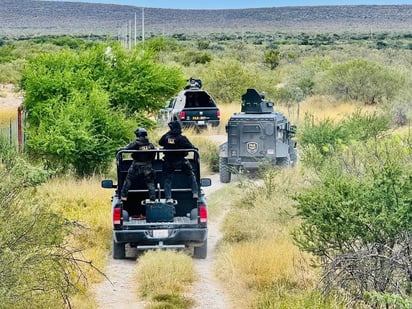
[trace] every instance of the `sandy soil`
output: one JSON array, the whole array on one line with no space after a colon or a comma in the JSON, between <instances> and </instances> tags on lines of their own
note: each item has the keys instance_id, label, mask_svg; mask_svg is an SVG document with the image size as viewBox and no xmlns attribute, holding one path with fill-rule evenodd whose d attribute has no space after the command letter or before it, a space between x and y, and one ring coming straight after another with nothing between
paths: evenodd
<instances>
[{"instance_id":1,"label":"sandy soil","mask_svg":"<svg viewBox=\"0 0 412 309\"><path fill-rule=\"evenodd\" d=\"M15 86L11 84L0 84L0 108L2 109L17 108L22 103L23 97L21 93L16 91Z\"/></svg>"},{"instance_id":2,"label":"sandy soil","mask_svg":"<svg viewBox=\"0 0 412 309\"><path fill-rule=\"evenodd\" d=\"M138 299L138 293L133 278L134 271L138 262L135 257L123 260L115 260L109 257L109 262L104 272L109 279L104 281L95 287L95 294L99 307L103 309L121 309L126 308L143 309L148 303ZM195 268L198 274L199 279L193 286L191 291L186 295L196 301L196 305L192 309L222 309L231 308L229 300L222 287L214 274L215 252L216 246L221 237L220 228L220 224L224 214L217 218L209 218L208 251L208 255L206 259L194 259ZM206 195L222 187L223 184L219 182L219 175L212 175L212 186L204 188ZM136 252L127 251L127 256L135 256Z\"/></svg>"}]
</instances>

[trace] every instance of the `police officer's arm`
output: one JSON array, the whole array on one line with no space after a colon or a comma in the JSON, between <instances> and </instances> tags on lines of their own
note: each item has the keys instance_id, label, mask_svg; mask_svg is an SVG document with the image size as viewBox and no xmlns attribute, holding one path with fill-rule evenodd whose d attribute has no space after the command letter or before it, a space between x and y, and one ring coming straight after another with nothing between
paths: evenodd
<instances>
[{"instance_id":1,"label":"police officer's arm","mask_svg":"<svg viewBox=\"0 0 412 309\"><path fill-rule=\"evenodd\" d=\"M197 149L189 140L186 136L182 136L182 140L181 145L183 149Z\"/></svg>"},{"instance_id":2,"label":"police officer's arm","mask_svg":"<svg viewBox=\"0 0 412 309\"><path fill-rule=\"evenodd\" d=\"M159 145L161 146L165 146L166 144L166 134L162 136L159 141Z\"/></svg>"}]
</instances>

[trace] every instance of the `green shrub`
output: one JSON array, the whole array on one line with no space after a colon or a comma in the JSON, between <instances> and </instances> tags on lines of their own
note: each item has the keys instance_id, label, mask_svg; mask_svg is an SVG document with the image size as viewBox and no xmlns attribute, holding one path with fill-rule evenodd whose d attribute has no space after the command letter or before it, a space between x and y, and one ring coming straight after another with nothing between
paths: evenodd
<instances>
[{"instance_id":1,"label":"green shrub","mask_svg":"<svg viewBox=\"0 0 412 309\"><path fill-rule=\"evenodd\" d=\"M28 148L32 155L46 162L51 168L65 171L72 167L78 175L90 175L97 171L106 171L111 161L115 150L129 141L136 126L133 120L146 126L152 122L145 116L163 106L163 102L184 82L177 69L164 67L153 63L147 53L140 57L137 49L133 55L129 56L118 46L113 49L107 49L102 45L97 45L78 53L67 51L37 57L27 65L21 84L26 93L24 101L24 108L28 113L26 121L29 125L26 129Z\"/></svg>"},{"instance_id":2,"label":"green shrub","mask_svg":"<svg viewBox=\"0 0 412 309\"><path fill-rule=\"evenodd\" d=\"M78 248L72 248L67 244L66 239L74 229L74 225L63 217L51 211L49 206L36 198L36 186L45 182L51 174L43 170L29 165L23 158L12 153L12 149L7 150L3 145L0 149L0 176L2 180L0 186L0 308L45 308L70 306L70 300L71 296L83 289L86 283L80 261L77 256Z\"/></svg>"},{"instance_id":3,"label":"green shrub","mask_svg":"<svg viewBox=\"0 0 412 309\"><path fill-rule=\"evenodd\" d=\"M307 166L317 167L323 164L325 158L338 154L345 150L348 146L358 142L364 142L371 138L375 139L384 135L386 131L390 128L388 116L384 114L372 113L364 113L359 109L352 114L345 116L340 122L336 123L330 119L323 120L316 124L313 116L306 114L304 124L298 133L299 140L302 150L302 154L301 158L303 163Z\"/></svg>"},{"instance_id":4,"label":"green shrub","mask_svg":"<svg viewBox=\"0 0 412 309\"><path fill-rule=\"evenodd\" d=\"M363 59L355 59L344 63L334 65L325 75L322 81L324 92L326 94L334 96L339 99L360 101L366 104L373 104L384 103L393 100L396 96L404 81L402 77L396 72L376 63Z\"/></svg>"},{"instance_id":5,"label":"green shrub","mask_svg":"<svg viewBox=\"0 0 412 309\"><path fill-rule=\"evenodd\" d=\"M410 210L410 202L412 198L411 168L412 156L410 144L395 137L379 140L373 140L351 147L329 162L325 168L319 171L319 181L311 188L295 197L298 214L304 221L293 237L302 249L319 257L323 268L323 283L326 291L329 292L336 288L343 289L353 300L364 301L365 292L383 292L401 295L408 295L410 287L407 271L410 267L409 253L411 249L412 221L412 214Z\"/></svg>"}]
</instances>

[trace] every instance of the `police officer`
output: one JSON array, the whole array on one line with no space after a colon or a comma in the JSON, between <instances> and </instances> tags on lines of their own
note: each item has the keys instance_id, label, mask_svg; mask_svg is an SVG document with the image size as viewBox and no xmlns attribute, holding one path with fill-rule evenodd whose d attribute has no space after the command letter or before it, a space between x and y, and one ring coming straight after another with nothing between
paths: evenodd
<instances>
[{"instance_id":1,"label":"police officer","mask_svg":"<svg viewBox=\"0 0 412 309\"><path fill-rule=\"evenodd\" d=\"M132 154L133 161L130 167L121 191L121 200L126 201L127 199L127 194L132 184L132 181L136 179L139 175L143 175L146 182L147 187L149 191L149 198L151 202L154 202L156 197L155 190L155 178L154 180L155 173L152 167L152 162L155 156L155 152L137 152ZM155 148L153 144L149 141L147 135L147 131L143 128L139 128L134 132L136 136L136 140L125 147L118 150L149 150Z\"/></svg>"},{"instance_id":2,"label":"police officer","mask_svg":"<svg viewBox=\"0 0 412 309\"><path fill-rule=\"evenodd\" d=\"M165 176L164 188L166 201L168 203L174 203L171 194L172 177L175 170L179 168L187 175L190 177L192 184L192 190L193 198L197 199L199 197L198 192L198 187L194 173L190 162L185 158L188 153L186 152L164 152L164 158L163 169ZM182 135L181 127L179 121L173 121L168 124L170 130L160 138L159 145L164 147L164 149L196 149L188 139L186 136Z\"/></svg>"}]
</instances>

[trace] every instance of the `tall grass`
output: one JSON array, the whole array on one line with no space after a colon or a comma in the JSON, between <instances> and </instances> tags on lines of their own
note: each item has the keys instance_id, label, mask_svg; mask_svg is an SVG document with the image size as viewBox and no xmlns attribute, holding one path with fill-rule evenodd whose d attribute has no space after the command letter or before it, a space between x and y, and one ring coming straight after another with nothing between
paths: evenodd
<instances>
[{"instance_id":1,"label":"tall grass","mask_svg":"<svg viewBox=\"0 0 412 309\"><path fill-rule=\"evenodd\" d=\"M17 108L1 108L0 111L0 127L4 127L9 125L12 121L16 120L18 115Z\"/></svg>"},{"instance_id":2,"label":"tall grass","mask_svg":"<svg viewBox=\"0 0 412 309\"><path fill-rule=\"evenodd\" d=\"M89 284L99 282L106 279L99 271L103 272L109 256L111 241L112 226L111 223L111 209L110 198L113 193L112 190L105 190L100 187L100 178L96 176L91 178L83 179L77 179L69 176L65 178L56 178L38 188L38 193L43 202L50 205L51 209L60 214L75 224L76 228L74 233L70 239L68 239L72 246L80 250L77 256L78 259L88 263L80 264ZM79 286L81 292L85 292L87 294L79 293L73 300L73 308L90 308L97 307L93 299L87 290L88 286L82 287ZM89 263L95 267L89 267Z\"/></svg>"},{"instance_id":3,"label":"tall grass","mask_svg":"<svg viewBox=\"0 0 412 309\"><path fill-rule=\"evenodd\" d=\"M138 291L139 295L152 301L150 308L190 308L194 302L192 299L186 298L182 295L187 292L191 285L196 279L196 274L192 259L186 254L182 252L168 251L148 251L140 258L136 268L135 276L138 282Z\"/></svg>"},{"instance_id":4,"label":"tall grass","mask_svg":"<svg viewBox=\"0 0 412 309\"><path fill-rule=\"evenodd\" d=\"M111 231L111 209L110 198L113 193L112 190L106 190L100 187L100 178L96 177L90 178L78 179L70 177L53 179L46 184L39 188L39 193L42 197L45 203L47 203L58 213L62 214L68 219L75 222L79 227L79 233L73 240L76 244L82 247L84 256L93 261L96 267L102 269L107 258L107 252L110 247ZM92 280L101 280L100 276L91 275Z\"/></svg>"},{"instance_id":5,"label":"tall grass","mask_svg":"<svg viewBox=\"0 0 412 309\"><path fill-rule=\"evenodd\" d=\"M319 277L316 269L310 267L313 257L300 251L293 241L291 233L299 223L295 216L293 205L292 195L308 185L299 169L281 169L273 167L266 168L261 177L261 181L243 181L231 186L238 191L230 196L237 196L233 200L222 227L223 241L218 250L216 266L216 273L229 289L237 308L336 308L343 307L339 301L332 298L326 299L317 291L316 287Z\"/></svg>"}]
</instances>

